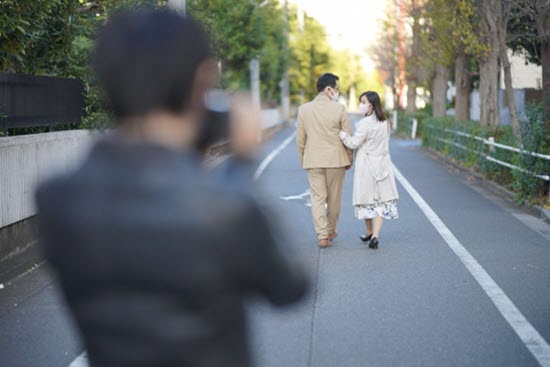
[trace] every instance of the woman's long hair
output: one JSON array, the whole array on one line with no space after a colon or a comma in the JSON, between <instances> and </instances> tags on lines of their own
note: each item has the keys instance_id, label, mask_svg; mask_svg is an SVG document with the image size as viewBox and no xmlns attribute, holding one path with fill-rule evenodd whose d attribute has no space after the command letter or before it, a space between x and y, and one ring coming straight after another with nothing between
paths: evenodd
<instances>
[{"instance_id":1,"label":"woman's long hair","mask_svg":"<svg viewBox=\"0 0 550 367\"><path fill-rule=\"evenodd\" d=\"M364 95L373 107L373 111L369 115L373 113L374 112L377 118L380 122L386 121L386 117L383 110L381 105L381 101L379 96L377 92L371 91L369 91L362 93L360 97L359 98L360 103L362 98Z\"/></svg>"}]
</instances>

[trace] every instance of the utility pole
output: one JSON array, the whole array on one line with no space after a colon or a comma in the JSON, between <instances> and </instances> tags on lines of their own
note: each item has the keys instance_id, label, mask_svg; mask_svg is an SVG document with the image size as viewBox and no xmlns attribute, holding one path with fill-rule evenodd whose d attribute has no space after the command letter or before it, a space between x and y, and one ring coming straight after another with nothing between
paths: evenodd
<instances>
[{"instance_id":1,"label":"utility pole","mask_svg":"<svg viewBox=\"0 0 550 367\"><path fill-rule=\"evenodd\" d=\"M250 72L250 79L251 87L252 101L255 108L259 109L261 108L260 91L260 63L258 57L254 57L251 61L249 66Z\"/></svg>"},{"instance_id":2,"label":"utility pole","mask_svg":"<svg viewBox=\"0 0 550 367\"><path fill-rule=\"evenodd\" d=\"M406 15L405 4L404 0L395 0L396 12L396 19L398 43L398 54L397 58L398 72L397 76L398 80L397 88L398 98L398 108L405 109L405 104L404 102L405 96L404 92L406 83L406 59L405 22L404 20Z\"/></svg>"},{"instance_id":3,"label":"utility pole","mask_svg":"<svg viewBox=\"0 0 550 367\"><path fill-rule=\"evenodd\" d=\"M283 77L280 83L281 91L281 104L282 114L281 118L286 125L289 121L290 98L289 95L289 76L288 72L289 66L289 31L288 8L288 0L285 0L284 5L284 10L283 14L284 18L284 29L283 33L284 43L284 72Z\"/></svg>"},{"instance_id":4,"label":"utility pole","mask_svg":"<svg viewBox=\"0 0 550 367\"><path fill-rule=\"evenodd\" d=\"M260 62L258 54L251 60L249 64L250 80L250 91L252 99L253 106L259 110L261 109L261 100L260 77ZM259 4L254 7L254 11L267 5L269 5L269 0L265 0Z\"/></svg>"},{"instance_id":5,"label":"utility pole","mask_svg":"<svg viewBox=\"0 0 550 367\"><path fill-rule=\"evenodd\" d=\"M184 15L186 14L186 0L168 0L168 7Z\"/></svg>"}]
</instances>

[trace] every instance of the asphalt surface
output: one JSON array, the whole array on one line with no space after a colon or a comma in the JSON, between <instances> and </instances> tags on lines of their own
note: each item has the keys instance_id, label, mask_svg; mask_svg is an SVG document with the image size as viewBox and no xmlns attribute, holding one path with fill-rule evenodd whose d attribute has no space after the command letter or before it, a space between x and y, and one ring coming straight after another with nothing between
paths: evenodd
<instances>
[{"instance_id":1,"label":"asphalt surface","mask_svg":"<svg viewBox=\"0 0 550 367\"><path fill-rule=\"evenodd\" d=\"M306 173L299 166L294 142L276 156L259 178L262 199L278 215L280 226L288 233L283 245L290 256L301 258L311 275L313 289L304 301L294 306L277 309L260 300L251 300L249 326L252 352L257 365L263 367L287 367L440 366L539 366L536 360L475 279L461 262L417 205L398 182L400 219L384 223L379 250L369 250L357 237L364 232L364 225L353 217L351 201L353 175L351 171L347 175L339 227L340 234L331 248L320 250L317 246L306 191L308 186ZM550 342L550 225L528 214L436 159L420 148L417 142L394 140L391 149L394 164L431 207L460 242L489 274L543 338ZM0 290L0 367L67 367L82 352L83 348L46 265L4 284L5 288ZM265 157L293 133L294 129L285 129L266 144L261 155Z\"/></svg>"}]
</instances>

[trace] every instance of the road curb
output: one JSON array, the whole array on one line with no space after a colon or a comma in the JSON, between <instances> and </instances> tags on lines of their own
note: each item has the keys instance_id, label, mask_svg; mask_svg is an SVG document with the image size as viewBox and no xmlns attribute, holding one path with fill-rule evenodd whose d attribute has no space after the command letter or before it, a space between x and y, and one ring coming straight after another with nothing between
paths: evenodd
<instances>
[{"instance_id":1,"label":"road curb","mask_svg":"<svg viewBox=\"0 0 550 367\"><path fill-rule=\"evenodd\" d=\"M489 179L488 179L478 172L471 168L465 167L446 156L438 151L428 147L422 147L422 150L427 153L433 158L458 170L463 173L470 175L478 181L482 185L494 193L512 203L523 210L529 213L537 216L545 221L545 222L550 223L550 210L545 209L537 205L529 206L531 205L521 205L515 202L515 193Z\"/></svg>"}]
</instances>

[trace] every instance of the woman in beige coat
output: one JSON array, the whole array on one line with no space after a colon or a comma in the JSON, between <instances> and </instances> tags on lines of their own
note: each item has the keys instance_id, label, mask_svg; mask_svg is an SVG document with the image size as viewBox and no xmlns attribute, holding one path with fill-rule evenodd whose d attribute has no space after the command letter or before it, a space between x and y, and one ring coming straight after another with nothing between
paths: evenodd
<instances>
[{"instance_id":1,"label":"woman in beige coat","mask_svg":"<svg viewBox=\"0 0 550 367\"><path fill-rule=\"evenodd\" d=\"M360 97L359 111L366 116L358 122L355 133L352 137L342 130L339 135L341 140L349 149L354 149L356 154L355 163L353 198L353 204L355 208L355 216L361 220L365 220L367 232L366 236L361 236L361 241L368 242L370 248L377 249L379 242L378 238L384 219L394 219L398 217L397 207L398 195L389 150L390 127L382 109L379 95L375 91L364 92Z\"/></svg>"}]
</instances>

